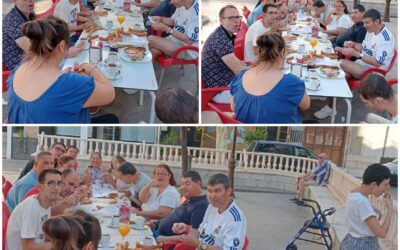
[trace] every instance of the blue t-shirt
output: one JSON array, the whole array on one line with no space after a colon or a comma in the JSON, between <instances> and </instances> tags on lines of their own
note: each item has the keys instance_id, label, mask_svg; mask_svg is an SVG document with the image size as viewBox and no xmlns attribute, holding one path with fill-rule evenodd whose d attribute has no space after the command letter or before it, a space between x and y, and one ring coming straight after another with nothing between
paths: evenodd
<instances>
[{"instance_id":1,"label":"blue t-shirt","mask_svg":"<svg viewBox=\"0 0 400 250\"><path fill-rule=\"evenodd\" d=\"M40 96L36 99L32 101L26 101L17 96L13 88L13 82L14 74L18 68L17 66L10 76L7 81L9 96L8 102L9 100L8 122L11 123L91 123L89 108L83 108L83 105L93 93L95 86L94 80L92 76L86 76L71 72L63 74Z\"/></svg>"},{"instance_id":2,"label":"blue t-shirt","mask_svg":"<svg viewBox=\"0 0 400 250\"><path fill-rule=\"evenodd\" d=\"M257 19L262 13L262 12L264 5L261 4L255 8L250 14L247 19L247 24L249 28L253 23L257 21Z\"/></svg>"},{"instance_id":3,"label":"blue t-shirt","mask_svg":"<svg viewBox=\"0 0 400 250\"><path fill-rule=\"evenodd\" d=\"M37 184L38 180L38 174L33 170L32 170L22 178L17 181L10 190L7 195L6 202L6 204L10 212L11 213L14 208L20 203L27 192Z\"/></svg>"},{"instance_id":4,"label":"blue t-shirt","mask_svg":"<svg viewBox=\"0 0 400 250\"><path fill-rule=\"evenodd\" d=\"M268 124L279 123L302 123L302 118L298 106L304 96L305 90L304 81L292 74L285 74L281 80L267 93L263 95L257 96L247 93L243 87L242 81L245 70L244 70L233 80L230 87L232 95L234 99L234 103L236 119L244 123L264 123Z\"/></svg>"}]
</instances>

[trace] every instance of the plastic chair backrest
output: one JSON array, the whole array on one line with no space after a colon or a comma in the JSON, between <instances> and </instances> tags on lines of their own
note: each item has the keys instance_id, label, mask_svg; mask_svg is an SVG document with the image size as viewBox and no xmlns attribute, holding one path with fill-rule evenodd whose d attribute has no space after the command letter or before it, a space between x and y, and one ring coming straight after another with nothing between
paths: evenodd
<instances>
[{"instance_id":1,"label":"plastic chair backrest","mask_svg":"<svg viewBox=\"0 0 400 250\"><path fill-rule=\"evenodd\" d=\"M392 69L394 65L398 55L398 52L396 48L394 51L394 54L390 64L387 70L387 72L390 72Z\"/></svg>"},{"instance_id":2,"label":"plastic chair backrest","mask_svg":"<svg viewBox=\"0 0 400 250\"><path fill-rule=\"evenodd\" d=\"M7 71L5 68L4 62L2 65L3 72L2 73L2 93L6 92L8 88L7 89L7 84L6 82L8 78L11 73L11 70Z\"/></svg>"},{"instance_id":3,"label":"plastic chair backrest","mask_svg":"<svg viewBox=\"0 0 400 250\"><path fill-rule=\"evenodd\" d=\"M208 105L211 109L212 111L216 112L218 116L223 124L242 124L241 122L237 120L232 117L229 116L216 107L214 104L210 103Z\"/></svg>"},{"instance_id":4,"label":"plastic chair backrest","mask_svg":"<svg viewBox=\"0 0 400 250\"><path fill-rule=\"evenodd\" d=\"M247 250L247 249L249 245L249 240L247 236L245 236L245 242L243 248L243 250Z\"/></svg>"},{"instance_id":5,"label":"plastic chair backrest","mask_svg":"<svg viewBox=\"0 0 400 250\"><path fill-rule=\"evenodd\" d=\"M2 234L3 240L2 249L4 250L5 248L6 234L8 221L10 216L10 213L5 203L6 202L2 202L3 215L2 216Z\"/></svg>"},{"instance_id":6,"label":"plastic chair backrest","mask_svg":"<svg viewBox=\"0 0 400 250\"><path fill-rule=\"evenodd\" d=\"M248 17L251 13L251 11L246 7L248 6L243 6L242 12L243 16L247 19Z\"/></svg>"},{"instance_id":7,"label":"plastic chair backrest","mask_svg":"<svg viewBox=\"0 0 400 250\"><path fill-rule=\"evenodd\" d=\"M194 250L197 248L189 246L188 246L183 243L181 243L177 244L174 248L174 250Z\"/></svg>"},{"instance_id":8,"label":"plastic chair backrest","mask_svg":"<svg viewBox=\"0 0 400 250\"><path fill-rule=\"evenodd\" d=\"M12 186L11 182L7 181L3 184L3 185L2 189L4 198L5 200L9 191L12 187Z\"/></svg>"},{"instance_id":9,"label":"plastic chair backrest","mask_svg":"<svg viewBox=\"0 0 400 250\"><path fill-rule=\"evenodd\" d=\"M246 24L242 21L241 24L239 31L237 32L234 47L234 53L239 60L244 60L244 56L245 38L246 34L248 30L248 28Z\"/></svg>"}]
</instances>

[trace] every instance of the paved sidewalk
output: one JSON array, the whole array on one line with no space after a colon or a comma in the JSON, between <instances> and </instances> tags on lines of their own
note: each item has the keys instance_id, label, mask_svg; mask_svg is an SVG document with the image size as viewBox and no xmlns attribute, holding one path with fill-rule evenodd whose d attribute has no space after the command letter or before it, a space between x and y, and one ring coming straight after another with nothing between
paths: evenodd
<instances>
[{"instance_id":1,"label":"paved sidewalk","mask_svg":"<svg viewBox=\"0 0 400 250\"><path fill-rule=\"evenodd\" d=\"M311 212L304 208L291 203L289 199L294 195L290 194L260 193L248 192L236 192L236 201L246 216L247 222L247 235L250 241L249 250L276 250L284 249L286 245L292 237L300 228L305 220L311 218ZM17 160L3 160L3 170L2 174L13 183L19 175L20 171L25 165L27 161ZM295 242L299 249L316 250L324 249L324 247L304 242Z\"/></svg>"}]
</instances>

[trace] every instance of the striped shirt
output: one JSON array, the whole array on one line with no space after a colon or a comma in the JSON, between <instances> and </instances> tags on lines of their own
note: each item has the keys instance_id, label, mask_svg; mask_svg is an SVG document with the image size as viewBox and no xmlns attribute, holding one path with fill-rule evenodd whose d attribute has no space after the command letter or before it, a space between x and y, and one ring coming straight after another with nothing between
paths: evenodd
<instances>
[{"instance_id":1,"label":"striped shirt","mask_svg":"<svg viewBox=\"0 0 400 250\"><path fill-rule=\"evenodd\" d=\"M330 164L328 160L326 160L320 165L316 166L312 171L313 172L315 176L315 180L317 181L318 185L323 185L328 183L330 175L331 169L331 168Z\"/></svg>"},{"instance_id":2,"label":"striped shirt","mask_svg":"<svg viewBox=\"0 0 400 250\"><path fill-rule=\"evenodd\" d=\"M245 216L236 204L234 200L224 212L220 214L217 209L210 204L207 209L202 222L198 230L200 234L199 239L202 242L210 246L216 246L224 250L242 250L245 241L246 229L247 225Z\"/></svg>"}]
</instances>

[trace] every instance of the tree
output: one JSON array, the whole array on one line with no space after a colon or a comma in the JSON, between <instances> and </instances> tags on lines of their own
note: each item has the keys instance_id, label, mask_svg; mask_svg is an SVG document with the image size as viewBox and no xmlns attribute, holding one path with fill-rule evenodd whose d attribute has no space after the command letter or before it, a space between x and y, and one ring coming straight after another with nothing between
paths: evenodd
<instances>
[{"instance_id":1,"label":"tree","mask_svg":"<svg viewBox=\"0 0 400 250\"><path fill-rule=\"evenodd\" d=\"M234 190L234 174L236 162L236 151L235 153L236 147L237 129L236 125L234 128L234 133L233 138L231 151L230 156L228 162L228 176L231 183L232 190ZM233 194L234 196L234 193Z\"/></svg>"},{"instance_id":2,"label":"tree","mask_svg":"<svg viewBox=\"0 0 400 250\"><path fill-rule=\"evenodd\" d=\"M187 127L182 127L180 128L181 146L181 152L182 162L181 160L182 167L182 171L181 175L184 176L190 168L189 165L188 153L187 144Z\"/></svg>"}]
</instances>

